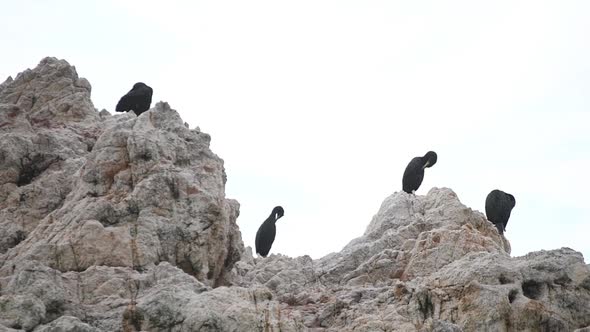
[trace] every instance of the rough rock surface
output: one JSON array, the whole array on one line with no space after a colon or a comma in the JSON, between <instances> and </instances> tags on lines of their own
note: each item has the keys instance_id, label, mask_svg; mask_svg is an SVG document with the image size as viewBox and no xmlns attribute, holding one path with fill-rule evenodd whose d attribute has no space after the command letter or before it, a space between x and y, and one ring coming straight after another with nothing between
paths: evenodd
<instances>
[{"instance_id":1,"label":"rough rock surface","mask_svg":"<svg viewBox=\"0 0 590 332\"><path fill-rule=\"evenodd\" d=\"M236 222L239 203L225 198L223 161L209 150L210 137L196 129L188 129L176 111L163 102L138 117L131 113L113 116L106 111L96 112L90 100L90 85L65 61L46 57L35 69L26 71L0 85L0 331L430 331L590 331L590 269L581 254L567 248L531 253L522 257L510 258L510 244L483 215L464 206L450 189L434 188L424 197L397 192L386 199L362 236L353 240L339 252L314 260L307 256L292 258L276 254L264 259L253 259L251 248L244 248Z\"/></svg>"}]
</instances>

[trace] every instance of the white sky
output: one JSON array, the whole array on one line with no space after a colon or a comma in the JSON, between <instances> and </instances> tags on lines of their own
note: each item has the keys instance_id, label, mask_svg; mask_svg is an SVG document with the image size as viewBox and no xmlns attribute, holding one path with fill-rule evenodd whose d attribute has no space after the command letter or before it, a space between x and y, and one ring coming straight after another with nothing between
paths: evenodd
<instances>
[{"instance_id":1,"label":"white sky","mask_svg":"<svg viewBox=\"0 0 590 332\"><path fill-rule=\"evenodd\" d=\"M483 212L486 194L496 187L513 194L517 202L506 231L515 257L534 250L570 247L590 256L590 175L590 1L445 1L205 1L19 1L4 2L0 15L1 46L0 79L35 66L45 55L66 59L92 84L95 107L113 112L118 99L140 80L154 88L154 102L165 100L189 123L212 135L212 150L224 159L228 177L227 196L241 202L239 222L245 244L253 246L256 230L275 205L283 205L286 215L277 223L277 237L270 253L318 257L341 248L352 239L361 235L385 197L401 189L402 172L410 159L431 150L438 152L438 163L428 170L418 194L425 194L432 186L451 187L466 205Z\"/></svg>"}]
</instances>

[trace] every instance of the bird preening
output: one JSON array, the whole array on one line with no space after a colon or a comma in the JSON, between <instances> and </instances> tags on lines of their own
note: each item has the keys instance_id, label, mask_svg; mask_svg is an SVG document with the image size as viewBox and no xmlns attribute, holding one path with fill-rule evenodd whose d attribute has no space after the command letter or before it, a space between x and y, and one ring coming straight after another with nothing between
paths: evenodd
<instances>
[{"instance_id":1,"label":"bird preening","mask_svg":"<svg viewBox=\"0 0 590 332\"><path fill-rule=\"evenodd\" d=\"M487 195L485 207L487 219L495 225L501 235L504 233L512 209L515 205L515 200L513 196L502 191L498 190L494 190ZM425 168L429 168L436 164L437 160L437 154L433 151L429 151L424 156L413 158L408 164L404 172L402 180L402 188L404 192L414 194L419 188L424 178ZM153 91L152 88L138 81L128 93L121 98L116 107L116 112L134 111L138 116L150 108ZM276 221L285 215L282 206L276 206L272 211L270 215L262 224L257 231L255 241L256 253L263 257L267 256L275 239L276 233Z\"/></svg>"},{"instance_id":2,"label":"bird preening","mask_svg":"<svg viewBox=\"0 0 590 332\"><path fill-rule=\"evenodd\" d=\"M504 233L511 211L515 205L515 197L500 190L494 190L488 194L485 204L486 216L496 227L501 235ZM414 194L419 188L423 181L425 168L429 168L436 164L437 160L437 154L433 151L429 151L424 156L413 158L408 164L404 172L402 180L402 188L404 192ZM134 111L138 116L150 108L153 91L152 88L141 82L137 82L129 92L120 99L116 107L116 112L123 112ZM276 206L272 211L270 215L262 224L257 231L255 241L256 253L263 257L267 256L273 244L276 234L276 221L284 215L284 209L280 206Z\"/></svg>"},{"instance_id":3,"label":"bird preening","mask_svg":"<svg viewBox=\"0 0 590 332\"><path fill-rule=\"evenodd\" d=\"M404 172L402 180L402 188L404 192L409 193L414 193L420 186L423 180L424 176L424 169L428 167L432 167L437 161L437 154L433 151L429 151L422 157L416 157L411 160L407 166Z\"/></svg>"},{"instance_id":4,"label":"bird preening","mask_svg":"<svg viewBox=\"0 0 590 332\"><path fill-rule=\"evenodd\" d=\"M515 205L515 200L513 195L504 192L496 189L490 192L487 197L485 203L486 215L489 221L493 223L498 230L499 234L505 233L507 223L511 212ZM403 191L410 194L414 194L419 188L423 182L425 169L431 167L437 163L437 154L433 151L429 151L423 156L414 157L408 164L403 174L402 181L402 187ZM116 106L116 112L125 112L132 111L138 116L150 108L153 91L152 88L141 82L134 84L133 88L119 100ZM255 244L256 253L265 258L270 251L276 235L276 221L285 215L282 206L276 206L272 211L268 218L263 222L256 233Z\"/></svg>"},{"instance_id":5,"label":"bird preening","mask_svg":"<svg viewBox=\"0 0 590 332\"><path fill-rule=\"evenodd\" d=\"M496 189L490 192L486 199L485 205L486 215L489 221L493 223L501 235L505 232L507 223L511 212L515 205L515 199L513 195L504 192ZM437 155L434 151L430 151L421 157L416 157L411 160L405 169L402 180L403 191L412 194L420 187L424 177L424 170L436 164L437 160ZM255 244L256 253L263 257L267 256L275 239L276 233L276 221L284 215L284 209L280 206L276 206L272 211L268 218L263 222L256 233Z\"/></svg>"},{"instance_id":6,"label":"bird preening","mask_svg":"<svg viewBox=\"0 0 590 332\"><path fill-rule=\"evenodd\" d=\"M510 217L511 212L515 205L515 199L513 195L507 193L497 189L490 191L487 197L485 203L485 207L487 219L495 225L498 230L499 234L503 234L505 232L507 223Z\"/></svg>"},{"instance_id":7,"label":"bird preening","mask_svg":"<svg viewBox=\"0 0 590 332\"><path fill-rule=\"evenodd\" d=\"M152 88L141 82L139 82L134 84L133 88L125 95L120 99L116 106L116 112L124 112L133 111L138 116L145 111L149 110L151 103L153 91Z\"/></svg>"},{"instance_id":8,"label":"bird preening","mask_svg":"<svg viewBox=\"0 0 590 332\"><path fill-rule=\"evenodd\" d=\"M495 225L501 235L504 233L511 211L515 205L515 201L514 196L499 190L494 190L488 194L485 204L486 215L489 221ZM425 168L429 168L436 164L437 160L437 154L433 151L429 151L424 156L413 158L408 164L404 172L402 180L402 187L403 191L410 194L414 194L419 188L423 181ZM150 109L153 91L152 88L141 82L137 82L129 92L120 99L116 106L116 112L122 112L134 111L137 116ZM257 231L255 241L256 253L263 257L267 256L273 244L276 234L276 221L284 215L284 209L280 206L276 206L272 211L270 215L262 224Z\"/></svg>"},{"instance_id":9,"label":"bird preening","mask_svg":"<svg viewBox=\"0 0 590 332\"><path fill-rule=\"evenodd\" d=\"M275 238L276 232L276 227L275 225L276 221L284 215L284 209L280 206L276 206L272 211L270 215L262 224L257 231L255 241L256 253L263 257L267 256L271 248Z\"/></svg>"}]
</instances>

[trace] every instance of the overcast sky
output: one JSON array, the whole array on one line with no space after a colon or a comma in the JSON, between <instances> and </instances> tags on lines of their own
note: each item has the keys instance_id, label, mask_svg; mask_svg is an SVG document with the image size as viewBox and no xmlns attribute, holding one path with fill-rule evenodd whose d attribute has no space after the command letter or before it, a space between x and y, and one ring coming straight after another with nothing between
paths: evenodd
<instances>
[{"instance_id":1,"label":"overcast sky","mask_svg":"<svg viewBox=\"0 0 590 332\"><path fill-rule=\"evenodd\" d=\"M361 235L385 197L401 189L401 176L410 159L434 149L438 154L438 164L426 170L425 179L417 194L425 194L433 187L451 187L465 205L483 212L486 194L497 188L513 194L517 201L506 230L515 257L534 250L570 247L590 257L590 1L573 1L331 1L32 1L22 0L3 3L0 18L1 43L0 80L34 66L46 55L65 59L93 84L92 97L95 107L113 112L118 99L140 80L154 88L153 101L166 100L193 127L198 126L212 136L211 149L224 159L228 178L226 193L241 202L239 224L245 244L253 247L256 230L275 205L283 205L286 215L277 223L277 236L271 252L295 256L306 254L316 258L340 249L352 239Z\"/></svg>"}]
</instances>

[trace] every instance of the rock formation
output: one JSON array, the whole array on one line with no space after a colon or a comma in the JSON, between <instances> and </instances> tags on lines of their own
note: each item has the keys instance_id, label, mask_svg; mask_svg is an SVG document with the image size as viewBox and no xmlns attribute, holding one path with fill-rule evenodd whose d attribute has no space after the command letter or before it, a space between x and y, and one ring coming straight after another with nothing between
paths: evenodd
<instances>
[{"instance_id":1,"label":"rock formation","mask_svg":"<svg viewBox=\"0 0 590 332\"><path fill-rule=\"evenodd\" d=\"M386 199L362 236L353 240L339 252L314 260L307 256L292 258L276 254L264 259L253 259L251 249L243 246L236 220L240 204L225 197L225 172L222 160L209 150L210 135L186 127L178 113L162 102L138 117L132 113L112 116L107 111L96 112L90 99L91 86L65 61L47 57L36 67L0 84L0 331L452 331L571 331L590 327L590 271L581 254L567 248L532 253L511 259L509 243L481 213L465 207L450 189L434 188L424 197L397 192Z\"/></svg>"}]
</instances>

